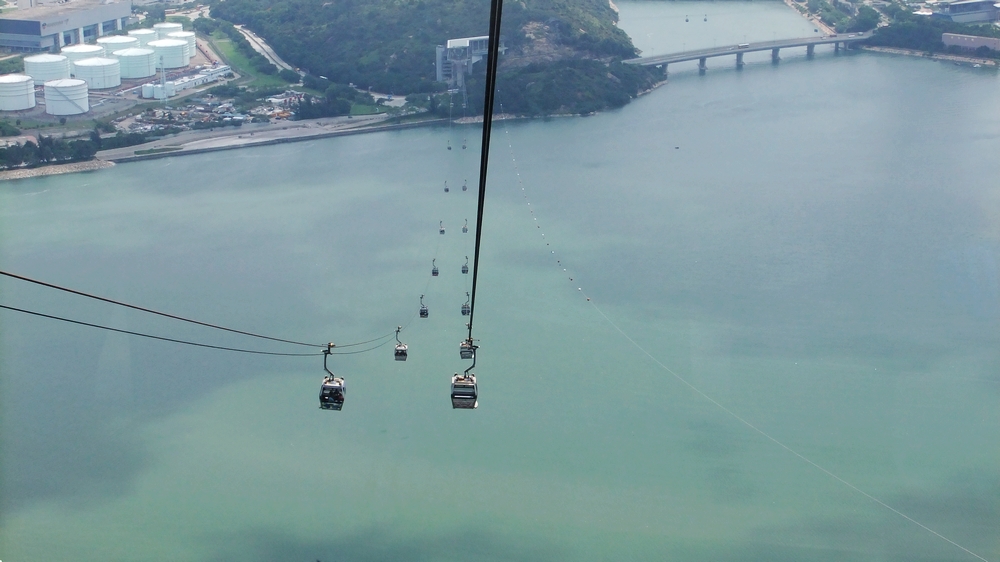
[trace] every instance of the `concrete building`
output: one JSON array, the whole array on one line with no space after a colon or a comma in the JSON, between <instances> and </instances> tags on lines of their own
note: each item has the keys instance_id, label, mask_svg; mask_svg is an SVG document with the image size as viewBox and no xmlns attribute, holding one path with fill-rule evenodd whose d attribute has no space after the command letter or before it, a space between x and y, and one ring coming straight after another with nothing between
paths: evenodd
<instances>
[{"instance_id":1,"label":"concrete building","mask_svg":"<svg viewBox=\"0 0 1000 562\"><path fill-rule=\"evenodd\" d=\"M58 52L63 46L93 42L99 37L123 28L131 15L131 0L73 0L42 2L35 0L19 0L18 9L0 14L0 46L19 51L43 51Z\"/></svg>"},{"instance_id":2,"label":"concrete building","mask_svg":"<svg viewBox=\"0 0 1000 562\"><path fill-rule=\"evenodd\" d=\"M995 5L996 0L961 0L952 2L942 2L937 4L938 8L933 11L932 17L949 20L959 23L968 23L996 21L999 11Z\"/></svg>"},{"instance_id":3,"label":"concrete building","mask_svg":"<svg viewBox=\"0 0 1000 562\"><path fill-rule=\"evenodd\" d=\"M942 41L945 46L956 46L970 50L975 50L984 46L995 51L1000 51L1000 39L994 38L966 35L947 33L942 33Z\"/></svg>"},{"instance_id":4,"label":"concrete building","mask_svg":"<svg viewBox=\"0 0 1000 562\"><path fill-rule=\"evenodd\" d=\"M457 88L464 89L464 76L472 74L472 68L475 63L485 59L487 55L489 38L488 36L449 39L446 45L439 45L436 49L436 81L448 83L449 88ZM500 53L506 52L501 38Z\"/></svg>"}]
</instances>

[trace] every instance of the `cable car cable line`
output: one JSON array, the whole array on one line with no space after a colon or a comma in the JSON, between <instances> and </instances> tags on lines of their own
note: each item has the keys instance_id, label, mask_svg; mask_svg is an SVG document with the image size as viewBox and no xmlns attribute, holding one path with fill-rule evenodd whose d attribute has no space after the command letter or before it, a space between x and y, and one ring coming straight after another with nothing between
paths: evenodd
<instances>
[{"instance_id":1,"label":"cable car cable line","mask_svg":"<svg viewBox=\"0 0 1000 562\"><path fill-rule=\"evenodd\" d=\"M263 355L297 357L318 356L323 354L322 352L312 353L295 353L275 352L228 347L189 341L116 328L67 318L0 304L0 309L4 309L41 317L104 330L169 342L200 347L235 352Z\"/></svg>"},{"instance_id":2,"label":"cable car cable line","mask_svg":"<svg viewBox=\"0 0 1000 562\"><path fill-rule=\"evenodd\" d=\"M278 342L317 348L326 348L326 345L301 342L268 336L221 326L147 308L104 297L9 272L0 270L0 275L6 276L31 283L104 302L185 322L229 332ZM368 340L335 346L339 348L352 347L369 344L392 336L396 332L392 331ZM67 321L80 322L71 320L66 319ZM267 352L274 355L274 352ZM297 354L287 354L293 356Z\"/></svg>"},{"instance_id":3,"label":"cable car cable line","mask_svg":"<svg viewBox=\"0 0 1000 562\"><path fill-rule=\"evenodd\" d=\"M322 344L315 344L283 339L225 327L147 308L65 287L5 271L0 270L0 275L6 276L31 283L112 304L181 321L230 332L262 339L303 346L321 348L327 347Z\"/></svg>"},{"instance_id":4,"label":"cable car cable line","mask_svg":"<svg viewBox=\"0 0 1000 562\"><path fill-rule=\"evenodd\" d=\"M491 0L488 47L484 108L484 118L481 148L479 188L476 227L476 235L472 275L471 305L468 324L468 341L472 340L473 323L476 303L482 228L491 133L496 89L496 81L503 0Z\"/></svg>"}]
</instances>

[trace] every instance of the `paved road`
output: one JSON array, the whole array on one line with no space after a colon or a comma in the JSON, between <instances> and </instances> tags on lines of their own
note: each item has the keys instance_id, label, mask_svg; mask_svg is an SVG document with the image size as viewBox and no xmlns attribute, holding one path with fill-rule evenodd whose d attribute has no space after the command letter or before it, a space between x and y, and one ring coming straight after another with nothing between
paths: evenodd
<instances>
[{"instance_id":1,"label":"paved road","mask_svg":"<svg viewBox=\"0 0 1000 562\"><path fill-rule=\"evenodd\" d=\"M282 60L264 40L252 32L241 25L237 25L236 27L246 38L254 49L263 56L280 69L285 69L295 71L295 68Z\"/></svg>"},{"instance_id":2,"label":"paved road","mask_svg":"<svg viewBox=\"0 0 1000 562\"><path fill-rule=\"evenodd\" d=\"M734 45L697 50L625 60L624 63L651 66L688 61L706 58L752 52L771 50L777 48L785 48L838 43L851 43L865 40L872 36L872 32L858 34L842 34L834 36L815 37L769 41L752 43L745 47Z\"/></svg>"}]
</instances>

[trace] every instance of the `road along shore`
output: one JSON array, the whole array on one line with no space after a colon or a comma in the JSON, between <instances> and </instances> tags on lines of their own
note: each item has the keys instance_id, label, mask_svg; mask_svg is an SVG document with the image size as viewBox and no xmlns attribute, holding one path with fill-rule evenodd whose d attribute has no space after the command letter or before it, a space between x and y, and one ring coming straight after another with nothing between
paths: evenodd
<instances>
[{"instance_id":1,"label":"road along shore","mask_svg":"<svg viewBox=\"0 0 1000 562\"><path fill-rule=\"evenodd\" d=\"M367 118L342 118L287 122L279 124L249 124L241 127L212 131L187 131L176 135L140 145L98 152L96 158L115 163L121 163L210 152L256 146L262 146L358 134L418 127L447 122L447 119L433 119L409 123L383 123L388 120L382 116Z\"/></svg>"}]
</instances>

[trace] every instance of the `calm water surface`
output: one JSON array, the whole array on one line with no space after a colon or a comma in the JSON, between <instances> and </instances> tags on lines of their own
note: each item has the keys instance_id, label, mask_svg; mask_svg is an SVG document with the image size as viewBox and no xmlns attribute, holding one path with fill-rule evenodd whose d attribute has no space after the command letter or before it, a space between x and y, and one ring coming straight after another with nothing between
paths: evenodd
<instances>
[{"instance_id":1,"label":"calm water surface","mask_svg":"<svg viewBox=\"0 0 1000 562\"><path fill-rule=\"evenodd\" d=\"M916 59L818 50L813 61L789 51L778 66L761 62L737 71L720 59L706 75L672 70L669 83L621 110L586 118L497 124L494 139L476 318L481 399L478 412L450 410L447 377L466 366L457 356L469 279L458 272L474 241L460 226L475 215L475 195L457 188L477 179L478 129L420 129L122 165L100 172L0 184L0 258L3 268L183 315L308 342L352 342L382 335L401 323L412 354L406 364L392 361L390 347L331 361L350 386L344 412L322 412L316 406L322 358L265 358L184 347L2 312L0 560L191 560L976 560L972 556L881 506L734 418L728 410L811 461L988 560L1000 560L1000 283L1000 164L995 157L1000 129L997 73ZM704 14L718 42L741 41L743 18L753 18L758 40L811 33L810 25L778 3L621 4L623 25L647 53L677 49L678 35L644 42L654 16L677 28L677 14ZM219 344L297 351L158 319L3 279L2 303L124 328ZM429 320L414 319L421 293L431 310ZM603 316L610 318L656 361L627 341ZM442 276L428 276L435 256Z\"/></svg>"}]
</instances>

